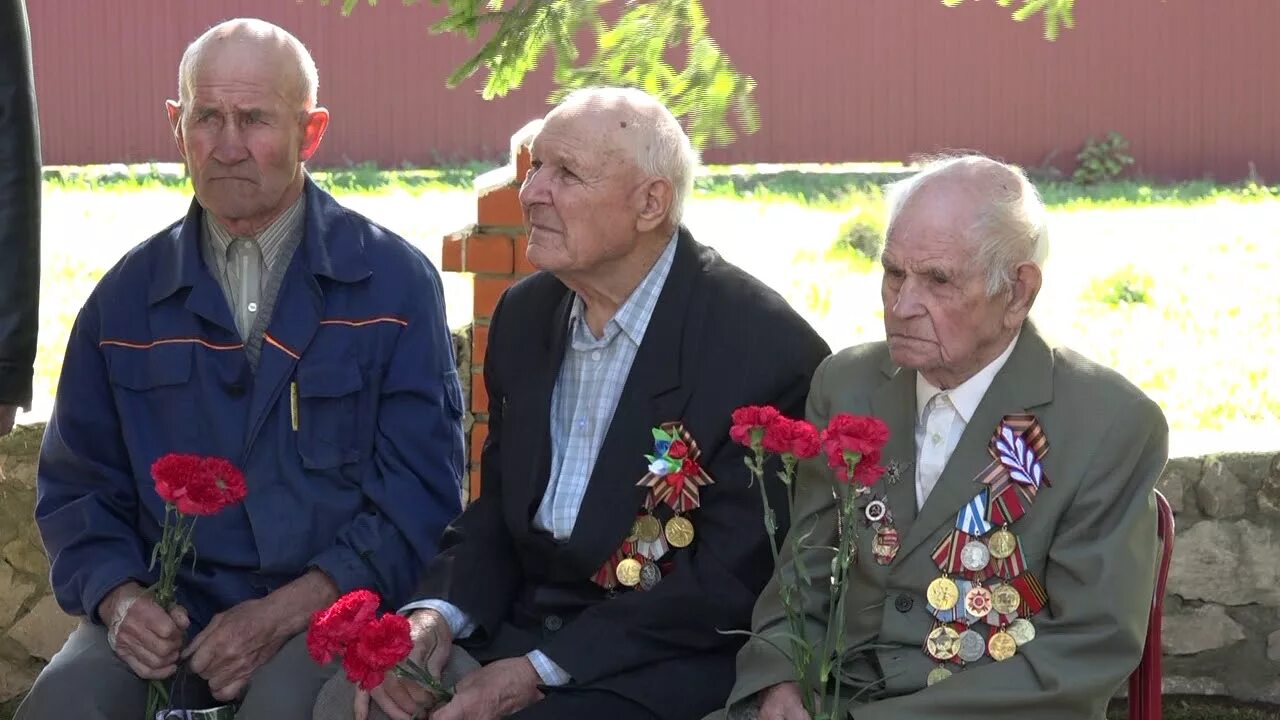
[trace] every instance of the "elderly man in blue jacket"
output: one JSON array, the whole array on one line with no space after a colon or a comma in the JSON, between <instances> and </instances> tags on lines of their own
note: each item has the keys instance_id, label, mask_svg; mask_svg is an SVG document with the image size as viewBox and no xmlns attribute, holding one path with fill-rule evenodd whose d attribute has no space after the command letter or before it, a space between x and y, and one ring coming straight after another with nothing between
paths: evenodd
<instances>
[{"instance_id":1,"label":"elderly man in blue jacket","mask_svg":"<svg viewBox=\"0 0 1280 720\"><path fill-rule=\"evenodd\" d=\"M143 716L148 680L205 682L215 700L238 704L237 718L284 720L309 718L316 693L333 669L317 667L306 655L304 632L311 614L353 588L373 588L391 608L408 600L447 523L461 511L462 403L438 274L426 258L395 234L342 207L307 178L302 165L317 150L330 116L316 104L316 67L300 41L278 27L252 19L217 25L190 45L180 64L178 101L167 104L174 135L192 178L196 199L186 217L132 250L102 279L76 320L40 458L36 515L50 557L55 595L65 611L86 618L37 681L18 718L138 718ZM149 470L166 453L190 453L227 458L243 468L249 489L246 502L196 523L194 559L178 575L178 608L165 613L145 591L156 578L148 563L166 515Z\"/></svg>"}]
</instances>

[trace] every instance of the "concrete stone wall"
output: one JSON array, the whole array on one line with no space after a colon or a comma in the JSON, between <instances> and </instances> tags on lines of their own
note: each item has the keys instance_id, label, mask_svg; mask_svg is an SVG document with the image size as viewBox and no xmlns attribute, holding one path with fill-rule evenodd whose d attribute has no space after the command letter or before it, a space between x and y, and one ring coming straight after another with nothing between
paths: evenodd
<instances>
[{"instance_id":1,"label":"concrete stone wall","mask_svg":"<svg viewBox=\"0 0 1280 720\"><path fill-rule=\"evenodd\" d=\"M1280 704L1280 454L1235 454L1172 460L1159 485L1175 509L1177 525L1175 549L1165 601L1164 644L1166 694L1217 695ZM24 427L0 441L0 705L26 690L45 661L58 649L76 621L61 614L48 589L48 565L32 520L35 497L35 463L43 427ZM469 345L464 335L456 339L461 347Z\"/></svg>"},{"instance_id":2,"label":"concrete stone wall","mask_svg":"<svg viewBox=\"0 0 1280 720\"><path fill-rule=\"evenodd\" d=\"M1166 594L1163 630L1165 693L1217 695L1280 704L1280 454L1226 454L1201 458L1182 458L1171 461L1159 484L1176 513L1176 542Z\"/></svg>"}]
</instances>

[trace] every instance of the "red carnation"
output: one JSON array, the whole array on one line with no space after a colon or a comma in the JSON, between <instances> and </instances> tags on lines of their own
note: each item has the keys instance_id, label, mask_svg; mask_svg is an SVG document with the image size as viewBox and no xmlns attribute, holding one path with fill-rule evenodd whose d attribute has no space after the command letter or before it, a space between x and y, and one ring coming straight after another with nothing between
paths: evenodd
<instances>
[{"instance_id":1,"label":"red carnation","mask_svg":"<svg viewBox=\"0 0 1280 720\"><path fill-rule=\"evenodd\" d=\"M730 431L730 436L733 441L744 446L750 447L759 442L765 430L780 414L776 408L769 406L743 406L732 413L732 425Z\"/></svg>"},{"instance_id":2,"label":"red carnation","mask_svg":"<svg viewBox=\"0 0 1280 720\"><path fill-rule=\"evenodd\" d=\"M884 472L884 468L879 465L882 449L888 438L888 428L883 421L875 417L857 416L842 413L833 417L821 437L822 447L826 454L829 466L835 470L837 479L844 484L853 481L863 485L872 485ZM850 465L854 465L851 474Z\"/></svg>"},{"instance_id":3,"label":"red carnation","mask_svg":"<svg viewBox=\"0 0 1280 720\"><path fill-rule=\"evenodd\" d=\"M350 681L356 684L363 690L372 690L380 685L388 672L409 655L413 647L408 619L396 614L386 614L376 620L367 622L356 637L348 646L343 656L343 666Z\"/></svg>"},{"instance_id":4,"label":"red carnation","mask_svg":"<svg viewBox=\"0 0 1280 720\"><path fill-rule=\"evenodd\" d=\"M691 478L697 477L701 472L701 467L697 462L686 457L683 461L680 469L680 473L685 476Z\"/></svg>"},{"instance_id":5,"label":"red carnation","mask_svg":"<svg viewBox=\"0 0 1280 720\"><path fill-rule=\"evenodd\" d=\"M177 504L179 496L185 495L185 489L201 471L201 457L196 455L169 453L157 459L151 467L151 472L157 493L166 503Z\"/></svg>"},{"instance_id":6,"label":"red carnation","mask_svg":"<svg viewBox=\"0 0 1280 720\"><path fill-rule=\"evenodd\" d=\"M241 502L248 492L243 473L230 462L222 458L180 454L165 454L152 465L152 474L158 495L167 503L175 505L181 514L201 516L214 514L228 506Z\"/></svg>"},{"instance_id":7,"label":"red carnation","mask_svg":"<svg viewBox=\"0 0 1280 720\"><path fill-rule=\"evenodd\" d=\"M791 453L800 459L806 459L814 457L819 454L821 447L819 431L813 424L802 420L797 420L793 422L792 432Z\"/></svg>"},{"instance_id":8,"label":"red carnation","mask_svg":"<svg viewBox=\"0 0 1280 720\"><path fill-rule=\"evenodd\" d=\"M689 449L687 444L683 441L677 439L672 442L669 447L667 453L668 456L673 459L681 459L686 457Z\"/></svg>"},{"instance_id":9,"label":"red carnation","mask_svg":"<svg viewBox=\"0 0 1280 720\"><path fill-rule=\"evenodd\" d=\"M379 596L372 591L361 589L343 595L328 608L314 613L306 639L309 654L318 664L325 665L332 661L334 656L343 654L350 643L367 623L374 619L381 602Z\"/></svg>"}]
</instances>

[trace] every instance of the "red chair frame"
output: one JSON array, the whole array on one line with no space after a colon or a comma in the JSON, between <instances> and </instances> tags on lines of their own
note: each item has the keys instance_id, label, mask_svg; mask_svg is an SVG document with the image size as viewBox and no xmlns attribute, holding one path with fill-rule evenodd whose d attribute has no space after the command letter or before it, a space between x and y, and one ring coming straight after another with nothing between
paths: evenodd
<instances>
[{"instance_id":1,"label":"red chair frame","mask_svg":"<svg viewBox=\"0 0 1280 720\"><path fill-rule=\"evenodd\" d=\"M1162 619L1165 590L1174 544L1174 516L1170 505L1163 495L1155 491L1158 519L1157 533L1161 546L1147 635L1143 655L1139 665L1129 678L1128 705L1128 720L1162 720Z\"/></svg>"}]
</instances>

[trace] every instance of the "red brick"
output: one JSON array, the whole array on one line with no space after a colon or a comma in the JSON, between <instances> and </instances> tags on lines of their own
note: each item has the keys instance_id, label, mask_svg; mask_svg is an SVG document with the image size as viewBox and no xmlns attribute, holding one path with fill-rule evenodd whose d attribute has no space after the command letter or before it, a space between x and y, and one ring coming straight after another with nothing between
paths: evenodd
<instances>
[{"instance_id":1,"label":"red brick","mask_svg":"<svg viewBox=\"0 0 1280 720\"><path fill-rule=\"evenodd\" d=\"M514 183L489 189L479 196L477 208L477 224L481 226L514 227L523 226L523 216L518 197L519 186Z\"/></svg>"},{"instance_id":2,"label":"red brick","mask_svg":"<svg viewBox=\"0 0 1280 720\"><path fill-rule=\"evenodd\" d=\"M514 240L514 246L513 250L514 258L514 273L519 277L536 272L537 268L528 260L527 256L528 240L526 235L520 234Z\"/></svg>"},{"instance_id":3,"label":"red brick","mask_svg":"<svg viewBox=\"0 0 1280 720\"><path fill-rule=\"evenodd\" d=\"M513 284L514 278L510 275L478 275L474 278L473 299L473 318L487 318L491 316L503 292Z\"/></svg>"},{"instance_id":4,"label":"red brick","mask_svg":"<svg viewBox=\"0 0 1280 720\"><path fill-rule=\"evenodd\" d=\"M511 237L503 235L474 234L465 241L464 268L466 272L477 273L511 273L513 269L513 242Z\"/></svg>"},{"instance_id":5,"label":"red brick","mask_svg":"<svg viewBox=\"0 0 1280 720\"><path fill-rule=\"evenodd\" d=\"M471 465L474 469L479 467L484 443L488 435L488 428L487 423L477 423L472 426L470 437L470 453Z\"/></svg>"},{"instance_id":6,"label":"red brick","mask_svg":"<svg viewBox=\"0 0 1280 720\"><path fill-rule=\"evenodd\" d=\"M470 472L469 479L469 483L468 502L473 501L479 498L481 485L481 471L477 464Z\"/></svg>"},{"instance_id":7,"label":"red brick","mask_svg":"<svg viewBox=\"0 0 1280 720\"><path fill-rule=\"evenodd\" d=\"M531 154L529 146L524 145L517 149L515 179L518 184L522 183L531 166Z\"/></svg>"},{"instance_id":8,"label":"red brick","mask_svg":"<svg viewBox=\"0 0 1280 720\"><path fill-rule=\"evenodd\" d=\"M489 330L489 325L485 324L473 324L472 346L471 361L473 365L479 367L483 365L487 350Z\"/></svg>"},{"instance_id":9,"label":"red brick","mask_svg":"<svg viewBox=\"0 0 1280 720\"><path fill-rule=\"evenodd\" d=\"M471 401L471 407L473 412L486 412L488 409L487 403L488 399L483 373L479 372L473 372L471 390L472 394Z\"/></svg>"},{"instance_id":10,"label":"red brick","mask_svg":"<svg viewBox=\"0 0 1280 720\"><path fill-rule=\"evenodd\" d=\"M463 272L463 246L465 235L454 234L444 237L442 248L442 253L441 270L448 272Z\"/></svg>"}]
</instances>

